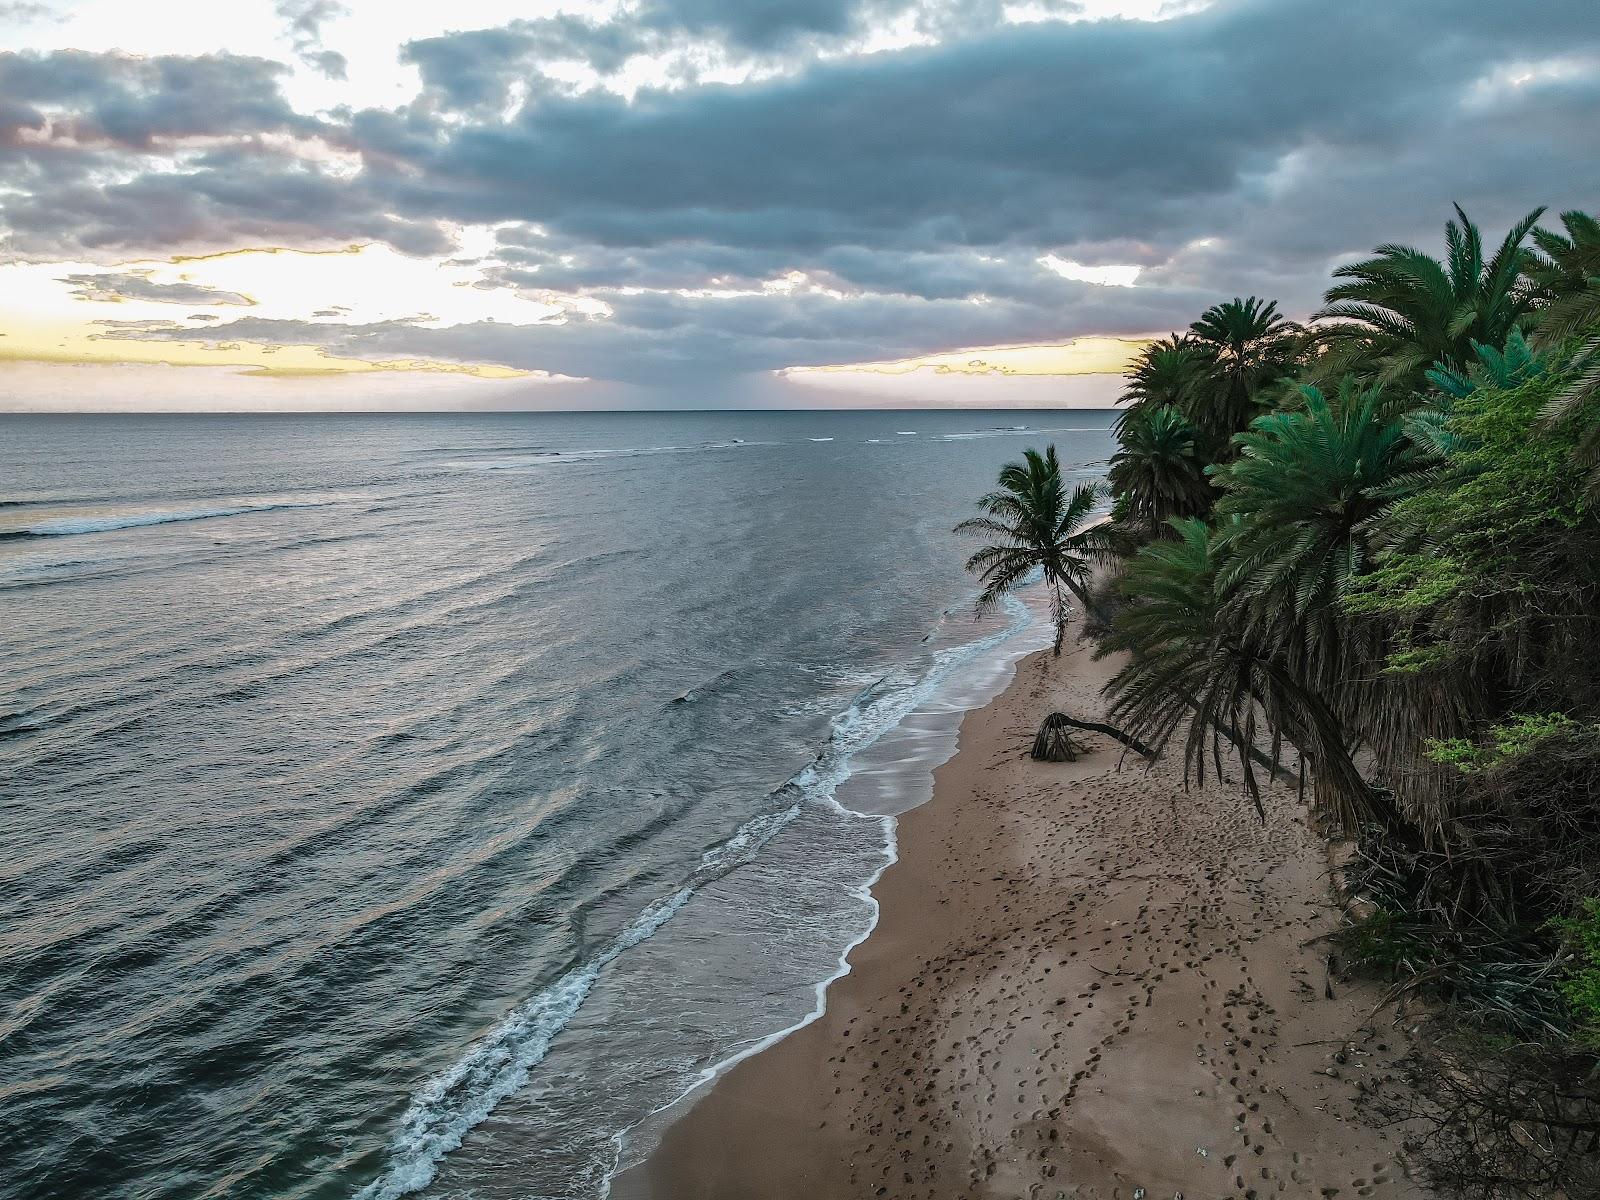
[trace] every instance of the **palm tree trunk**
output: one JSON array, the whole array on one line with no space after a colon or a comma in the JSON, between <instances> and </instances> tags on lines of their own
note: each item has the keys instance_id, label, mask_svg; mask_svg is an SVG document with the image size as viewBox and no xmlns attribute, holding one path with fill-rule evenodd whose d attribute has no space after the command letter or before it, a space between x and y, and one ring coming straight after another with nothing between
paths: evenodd
<instances>
[{"instance_id":1,"label":"palm tree trunk","mask_svg":"<svg viewBox=\"0 0 1600 1200\"><path fill-rule=\"evenodd\" d=\"M1112 624L1112 616L1103 606L1095 601L1089 593L1074 581L1066 578L1065 583L1082 607L1085 614L1092 614L1098 622L1108 627Z\"/></svg>"},{"instance_id":2,"label":"palm tree trunk","mask_svg":"<svg viewBox=\"0 0 1600 1200\"><path fill-rule=\"evenodd\" d=\"M1055 635L1053 649L1053 657L1059 658L1064 638L1068 615L1066 602L1061 589L1061 581L1059 577L1053 577L1051 581L1051 614L1055 629Z\"/></svg>"},{"instance_id":3,"label":"palm tree trunk","mask_svg":"<svg viewBox=\"0 0 1600 1200\"><path fill-rule=\"evenodd\" d=\"M1267 669L1277 685L1290 693L1301 708L1307 728L1303 731L1310 745L1298 746L1303 757L1310 757L1313 773L1332 785L1339 798L1342 810L1337 816L1351 831L1365 824L1377 824L1393 835L1407 834L1411 829L1390 795L1366 781L1346 744L1343 727L1338 717L1317 693L1306 687L1280 666L1268 663Z\"/></svg>"}]
</instances>

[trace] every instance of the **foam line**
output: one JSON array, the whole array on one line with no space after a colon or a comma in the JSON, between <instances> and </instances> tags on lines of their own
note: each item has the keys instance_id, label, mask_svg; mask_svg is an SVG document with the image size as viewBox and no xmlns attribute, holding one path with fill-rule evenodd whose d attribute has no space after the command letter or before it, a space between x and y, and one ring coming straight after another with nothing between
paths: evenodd
<instances>
[{"instance_id":1,"label":"foam line","mask_svg":"<svg viewBox=\"0 0 1600 1200\"><path fill-rule=\"evenodd\" d=\"M824 1015L827 988L850 971L849 956L878 926L879 906L872 889L899 854L894 817L859 813L838 803L835 792L852 774L851 761L929 699L955 669L1028 629L1033 616L1022 602L1008 597L1005 604L1012 621L1002 630L937 653L932 666L907 686L893 687L887 675L863 690L833 719L831 735L815 759L774 793L795 798L787 807L756 816L702 855L699 867L676 891L650 904L594 957L573 968L516 1008L451 1067L422 1085L414 1094L390 1146L390 1166L381 1176L357 1194L356 1200L395 1200L432 1183L443 1157L459 1147L467 1133L488 1116L500 1102L522 1088L597 983L605 967L662 928L702 887L754 858L769 841L801 814L803 803L821 804L846 817L879 823L884 843L882 862L870 877L850 890L868 908L867 926L840 952L834 972L814 985L815 1005L802 1020L753 1043L699 1073L675 1099L645 1117L657 1115L734 1065ZM601 1184L601 1196L607 1195L617 1168L615 1161ZM611 1135L619 1159L628 1129Z\"/></svg>"},{"instance_id":2,"label":"foam line","mask_svg":"<svg viewBox=\"0 0 1600 1200\"><path fill-rule=\"evenodd\" d=\"M170 510L132 514L109 514L101 516L49 518L3 533L0 537L38 537L69 536L207 519L286 509L299 509L325 506L332 501L291 501L255 504L243 504L220 507Z\"/></svg>"}]
</instances>

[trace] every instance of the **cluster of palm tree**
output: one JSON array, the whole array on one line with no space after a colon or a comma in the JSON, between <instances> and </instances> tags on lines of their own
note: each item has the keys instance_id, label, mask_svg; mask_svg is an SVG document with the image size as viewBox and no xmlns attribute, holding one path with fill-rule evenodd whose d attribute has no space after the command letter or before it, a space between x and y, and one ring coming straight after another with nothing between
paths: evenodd
<instances>
[{"instance_id":1,"label":"cluster of palm tree","mask_svg":"<svg viewBox=\"0 0 1600 1200\"><path fill-rule=\"evenodd\" d=\"M1598 530L1583 493L1600 483L1600 222L1582 212L1563 213L1560 232L1537 227L1543 209L1527 214L1487 256L1479 228L1459 208L1445 230L1445 258L1395 244L1337 270L1324 307L1302 328L1253 297L1214 306L1184 333L1150 344L1129 373L1110 478L1122 538L1145 545L1126 565L1124 612L1111 641L1130 655L1112 685L1113 709L1135 734L1160 743L1184 729L1192 764L1203 763L1202 747L1228 730L1247 776L1252 760L1241 734L1294 748L1325 811L1348 828L1376 823L1415 842L1439 842L1451 824L1451 778L1427 757L1437 741L1472 737L1529 706L1586 717L1600 690L1600 660L1582 642L1600 636L1600 572L1584 566Z\"/></svg>"},{"instance_id":2,"label":"cluster of palm tree","mask_svg":"<svg viewBox=\"0 0 1600 1200\"><path fill-rule=\"evenodd\" d=\"M1232 300L1210 308L1184 332L1152 343L1140 354L1129 374L1116 429L1122 446L1112 461L1110 482L1118 503L1119 523L1138 525L1148 534L1161 529L1169 519L1207 515L1217 496L1205 468L1233 459L1233 438L1260 414L1274 386L1296 368L1305 330L1281 315L1276 305L1253 298Z\"/></svg>"},{"instance_id":3,"label":"cluster of palm tree","mask_svg":"<svg viewBox=\"0 0 1600 1200\"><path fill-rule=\"evenodd\" d=\"M1373 826L1413 846L1437 846L1461 835L1462 789L1435 747L1482 737L1519 712L1559 712L1600 733L1600 527L1588 501L1600 492L1600 221L1579 211L1562 214L1559 231L1538 227L1542 208L1519 220L1488 255L1479 228L1459 208L1446 226L1444 259L1395 243L1337 271L1324 308L1302 326L1254 296L1211 307L1185 330L1150 344L1129 371L1109 474L1111 524L1089 524L1103 497L1091 483L1068 492L1053 447L1005 467L980 516L958 527L994 539L967 563L983 579L983 606L1040 572L1050 590L1059 650L1070 595L1091 610L1091 570L1123 549L1123 607L1108 640L1129 656L1110 687L1112 709L1131 734L1160 747L1182 733L1190 771L1199 773L1228 743L1252 789L1265 744L1274 770L1288 749L1324 813L1351 832Z\"/></svg>"},{"instance_id":4,"label":"cluster of palm tree","mask_svg":"<svg viewBox=\"0 0 1600 1200\"><path fill-rule=\"evenodd\" d=\"M962 527L995 539L968 563L984 579L986 604L1041 570L1050 587L1059 635L1070 595L1093 611L1092 569L1107 563L1120 580L1102 648L1125 655L1108 689L1110 717L1128 737L1157 752L1178 743L1189 778L1222 772L1227 758L1261 807L1261 773L1298 778L1322 818L1356 838L1367 887L1379 899L1394 967L1471 994L1518 1036L1551 1031L1562 977L1573 1005L1560 1070L1582 1046L1596 1130L1600 1130L1600 963L1600 219L1575 211L1542 228L1543 209L1527 214L1487 254L1480 230L1458 207L1445 229L1444 257L1396 244L1337 270L1324 307L1300 326L1257 298L1229 300L1144 350L1128 373L1109 476L1111 521L1089 526L1103 499L1091 484L1067 490L1053 450L1007 467L980 517Z\"/></svg>"},{"instance_id":5,"label":"cluster of palm tree","mask_svg":"<svg viewBox=\"0 0 1600 1200\"><path fill-rule=\"evenodd\" d=\"M1297 407L1302 383L1336 391L1344 377L1382 386L1400 408L1425 409L1437 373L1465 374L1513 340L1528 335L1546 350L1566 346L1563 362L1585 368L1564 395L1559 415L1569 415L1600 391L1600 222L1583 212L1563 213L1561 233L1536 226L1545 211L1537 208L1516 223L1487 258L1480 229L1459 208L1446 226L1444 259L1405 245L1381 245L1370 258L1338 268L1322 307L1305 326L1286 320L1274 303L1238 298L1211 307L1185 331L1148 344L1128 372L1116 429L1123 445L1113 460L1112 486L1123 525L1141 527L1144 537L1163 536L1172 518L1208 517L1218 496L1216 471L1239 455L1238 439L1256 418L1276 409ZM1585 449L1600 489L1599 435Z\"/></svg>"},{"instance_id":6,"label":"cluster of palm tree","mask_svg":"<svg viewBox=\"0 0 1600 1200\"><path fill-rule=\"evenodd\" d=\"M1457 1170L1508 1172L1485 1196L1550 1194L1515 1181L1567 1179L1574 1195L1600 1182L1596 1145L1556 1161L1531 1146L1556 1143L1570 1125L1600 1118L1600 748L1600 220L1577 211L1542 229L1542 209L1523 217L1487 255L1479 229L1459 209L1446 227L1444 258L1396 244L1337 271L1323 309L1298 328L1255 299L1219 304L1185 333L1150 345L1129 375L1112 473L1118 545L1136 547L1121 563L1121 608L1103 645L1126 655L1108 690L1112 720L1158 749L1179 739L1191 778L1231 757L1259 805L1258 772L1291 763L1322 817L1356 839L1359 884L1377 901L1381 932L1355 942L1401 977L1433 986L1471 1018L1517 1038L1519 1086L1561 1097L1537 1138L1447 1137Z\"/></svg>"},{"instance_id":7,"label":"cluster of palm tree","mask_svg":"<svg viewBox=\"0 0 1600 1200\"><path fill-rule=\"evenodd\" d=\"M1321 817L1358 840L1367 886L1380 902L1393 967L1471 995L1521 1038L1552 1034L1561 978L1573 1007L1551 1071L1567 1071L1581 1049L1586 1092L1561 1093L1600 1123L1600 832L1600 258L1600 219L1571 211L1545 229L1542 208L1516 222L1489 254L1479 228L1458 207L1445 229L1444 257L1395 243L1336 271L1323 308L1302 326L1255 297L1215 305L1184 331L1149 344L1128 373L1110 471L1111 525L1080 529L1095 500L1083 487L1070 504L1050 477L1055 454L1012 467L975 527L1005 540L972 558L995 596L1038 566L1088 604L1090 566L1117 551L1119 608L1101 645L1126 656L1107 691L1112 721L1157 750L1179 742L1189 778L1233 762L1260 809L1260 772L1298 777ZM1515 1158L1526 1150L1507 1141L1493 1152Z\"/></svg>"}]
</instances>

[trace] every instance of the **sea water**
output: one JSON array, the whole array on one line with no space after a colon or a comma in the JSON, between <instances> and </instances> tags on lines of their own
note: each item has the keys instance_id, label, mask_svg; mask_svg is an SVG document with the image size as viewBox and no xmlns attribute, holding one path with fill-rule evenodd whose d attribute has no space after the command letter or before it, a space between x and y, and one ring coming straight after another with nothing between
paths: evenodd
<instances>
[{"instance_id":1,"label":"sea water","mask_svg":"<svg viewBox=\"0 0 1600 1200\"><path fill-rule=\"evenodd\" d=\"M647 1153L673 1100L819 1010L825 985L876 918L869 885L894 857L894 815L925 798L963 710L991 696L1018 654L1049 642L1036 606L1014 601L977 620L955 524L1024 446L1054 443L1076 479L1098 477L1111 448L1108 413L899 412L608 415L0 417L0 1126L0 1197L598 1197L613 1171Z\"/></svg>"}]
</instances>

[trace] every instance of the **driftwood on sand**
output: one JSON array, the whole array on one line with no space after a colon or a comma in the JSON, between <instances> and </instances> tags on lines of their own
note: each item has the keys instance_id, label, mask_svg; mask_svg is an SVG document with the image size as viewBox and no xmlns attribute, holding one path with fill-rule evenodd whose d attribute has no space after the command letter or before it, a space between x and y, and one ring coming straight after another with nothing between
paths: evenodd
<instances>
[{"instance_id":1,"label":"driftwood on sand","mask_svg":"<svg viewBox=\"0 0 1600 1200\"><path fill-rule=\"evenodd\" d=\"M1055 711L1047 716L1033 744L1031 755L1036 760L1074 762L1078 756L1086 752L1084 746L1071 737L1070 730L1076 730L1099 733L1110 737L1147 759L1154 760L1156 752L1137 739L1119 729L1103 723L1076 719Z\"/></svg>"}]
</instances>

